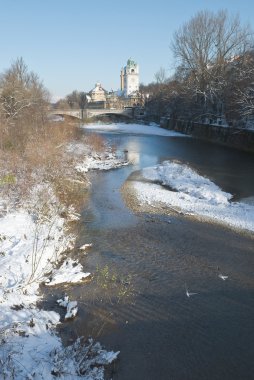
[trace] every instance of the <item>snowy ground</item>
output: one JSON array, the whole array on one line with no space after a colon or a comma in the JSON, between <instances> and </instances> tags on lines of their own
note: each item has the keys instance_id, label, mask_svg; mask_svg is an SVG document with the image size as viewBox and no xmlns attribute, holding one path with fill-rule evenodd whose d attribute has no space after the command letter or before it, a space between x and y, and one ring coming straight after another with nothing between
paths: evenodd
<instances>
[{"instance_id":1,"label":"snowy ground","mask_svg":"<svg viewBox=\"0 0 254 380\"><path fill-rule=\"evenodd\" d=\"M142 175L148 182L143 182L136 181L133 185L140 203L152 205L158 202L169 208L174 208L188 214L199 216L211 221L222 223L237 229L243 230L254 231L254 205L241 202L231 202L232 195L223 191L209 179L202 176L188 166L177 162L166 161L161 164L150 168L146 168L142 170Z\"/></svg>"},{"instance_id":2,"label":"snowy ground","mask_svg":"<svg viewBox=\"0 0 254 380\"><path fill-rule=\"evenodd\" d=\"M110 363L117 358L118 353L104 351L99 343L95 343L91 340L85 343L80 339L71 346L64 348L59 337L55 334L55 327L60 321L60 315L54 311L39 310L35 303L40 299L39 288L41 282L51 286L65 282L71 283L84 281L90 274L83 271L81 264L70 259L63 260L66 250L73 246L75 237L69 234L65 227L68 220L78 219L73 206L66 210L58 201L49 185L43 184L31 189L29 200L24 204L22 209L9 211L8 200L0 199L0 332L1 336L0 355L0 379L33 379L48 380L57 378L64 379L76 379L81 378L99 380L104 379L104 366ZM66 318L74 318L78 311L77 302L65 296L64 300L67 311ZM111 167L117 167L120 163L116 156L108 152L105 158L111 160ZM80 145L79 155L85 153L87 147ZM89 163L99 159L90 155ZM63 210L67 220L60 217ZM63 261L60 269L55 268ZM79 146L74 143L76 152Z\"/></svg>"},{"instance_id":3,"label":"snowy ground","mask_svg":"<svg viewBox=\"0 0 254 380\"><path fill-rule=\"evenodd\" d=\"M122 157L120 157L114 153L110 152L108 152L104 154L99 154L99 153L87 156L85 160L77 165L76 167L77 171L81 173L85 173L91 170L108 170L117 168L123 166L128 165L128 162Z\"/></svg>"},{"instance_id":4,"label":"snowy ground","mask_svg":"<svg viewBox=\"0 0 254 380\"><path fill-rule=\"evenodd\" d=\"M78 156L83 157L76 166L77 171L82 174L86 173L92 170L109 170L130 164L125 159L123 152L116 152L111 150L113 149L109 146L105 146L105 150L101 152L95 151L88 146L81 143L72 143L67 147L67 151Z\"/></svg>"},{"instance_id":5,"label":"snowy ground","mask_svg":"<svg viewBox=\"0 0 254 380\"><path fill-rule=\"evenodd\" d=\"M161 128L157 124L153 123L149 125L137 124L129 124L123 123L109 124L97 123L95 124L90 124L83 126L84 129L92 131L98 131L106 133L110 132L117 133L143 134L163 136L176 136L180 137L181 136L188 137L188 136L172 131Z\"/></svg>"}]
</instances>

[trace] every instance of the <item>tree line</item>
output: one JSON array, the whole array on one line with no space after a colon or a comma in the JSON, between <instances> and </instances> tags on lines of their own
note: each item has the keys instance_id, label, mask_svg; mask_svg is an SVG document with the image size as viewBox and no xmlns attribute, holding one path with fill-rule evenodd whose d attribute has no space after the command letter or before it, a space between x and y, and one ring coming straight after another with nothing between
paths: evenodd
<instances>
[{"instance_id":1,"label":"tree line","mask_svg":"<svg viewBox=\"0 0 254 380\"><path fill-rule=\"evenodd\" d=\"M175 32L172 38L171 46L176 62L174 73L169 79L166 74L166 70L162 68L155 74L155 81L147 85L140 85L141 96L146 100L146 107L149 114L159 117L166 115L174 119L182 119L200 122L223 123L245 127L254 119L254 51L253 32L249 26L241 24L239 16L230 16L224 9L216 13L205 11L199 12ZM44 123L50 101L50 95L36 74L28 69L22 58L18 58L7 70L0 75L0 122L2 127L29 125L38 126ZM87 100L86 93L75 90L57 103L56 108L78 108L85 109ZM145 96L149 93L149 98Z\"/></svg>"},{"instance_id":2,"label":"tree line","mask_svg":"<svg viewBox=\"0 0 254 380\"><path fill-rule=\"evenodd\" d=\"M84 109L87 103L87 95L85 92L81 91L74 90L73 92L67 95L63 98L59 100L55 103L55 108L66 110L64 109Z\"/></svg>"},{"instance_id":3,"label":"tree line","mask_svg":"<svg viewBox=\"0 0 254 380\"><path fill-rule=\"evenodd\" d=\"M182 119L202 122L236 124L245 127L254 116L254 54L253 33L248 25L241 25L239 15L231 16L223 10L216 13L205 11L198 12L192 19L181 26L173 35L171 46L176 62L175 72L172 77L167 78L166 72L162 67L155 75L155 82L140 87L141 93L150 95L146 104L149 113L160 116L166 115L176 119Z\"/></svg>"}]
</instances>

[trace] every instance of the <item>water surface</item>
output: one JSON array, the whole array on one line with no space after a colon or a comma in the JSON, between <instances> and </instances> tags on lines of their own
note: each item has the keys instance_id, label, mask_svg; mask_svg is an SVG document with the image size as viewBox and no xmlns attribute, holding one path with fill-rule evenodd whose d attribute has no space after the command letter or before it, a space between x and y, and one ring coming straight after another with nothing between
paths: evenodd
<instances>
[{"instance_id":1,"label":"water surface","mask_svg":"<svg viewBox=\"0 0 254 380\"><path fill-rule=\"evenodd\" d=\"M91 174L92 188L90 201L82 213L82 225L77 245L93 242L93 247L85 257L76 252L85 269L96 275L89 284L72 286L68 291L72 299L78 299L79 313L75 321L61 325L62 333L67 340L79 335L93 335L109 349L122 351L111 378L120 380L201 379L245 379L253 379L254 367L254 285L253 272L254 264L253 239L219 226L190 220L180 216L134 214L125 206L120 193L121 186L132 172L168 159L176 159L189 164L202 174L206 175L224 190L233 193L237 199L254 197L254 155L188 138L111 134L102 135L121 150L127 149L133 165L110 171ZM105 276L105 267L110 275L116 274L117 280L101 282ZM222 281L218 276L218 269L229 276L228 281ZM186 287L197 294L189 299L186 295ZM127 293L119 296L122 285Z\"/></svg>"}]
</instances>

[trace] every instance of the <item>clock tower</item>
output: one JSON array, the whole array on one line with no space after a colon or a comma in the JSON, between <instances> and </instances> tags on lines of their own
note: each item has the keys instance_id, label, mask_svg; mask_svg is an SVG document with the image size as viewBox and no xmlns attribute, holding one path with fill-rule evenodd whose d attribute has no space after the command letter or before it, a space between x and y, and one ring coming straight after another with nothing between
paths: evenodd
<instances>
[{"instance_id":1,"label":"clock tower","mask_svg":"<svg viewBox=\"0 0 254 380\"><path fill-rule=\"evenodd\" d=\"M121 90L122 90L125 97L127 97L136 94L139 90L139 68L138 64L133 61L132 59L128 59L127 64L121 71L121 76L120 74L121 82Z\"/></svg>"}]
</instances>

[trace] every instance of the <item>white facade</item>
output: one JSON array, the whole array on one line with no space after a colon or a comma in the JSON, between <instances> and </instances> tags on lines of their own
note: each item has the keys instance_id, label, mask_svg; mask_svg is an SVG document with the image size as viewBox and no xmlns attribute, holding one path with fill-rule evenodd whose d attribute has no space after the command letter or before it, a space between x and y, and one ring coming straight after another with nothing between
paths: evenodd
<instances>
[{"instance_id":1,"label":"white facade","mask_svg":"<svg viewBox=\"0 0 254 380\"><path fill-rule=\"evenodd\" d=\"M139 90L139 67L137 63L136 63L131 59L129 59L126 66L121 70L121 89L126 97L136 94Z\"/></svg>"},{"instance_id":2,"label":"white facade","mask_svg":"<svg viewBox=\"0 0 254 380\"><path fill-rule=\"evenodd\" d=\"M93 102L102 101L106 101L106 90L102 88L101 83L96 83L95 86L95 88L91 91L90 92L91 101Z\"/></svg>"}]
</instances>

